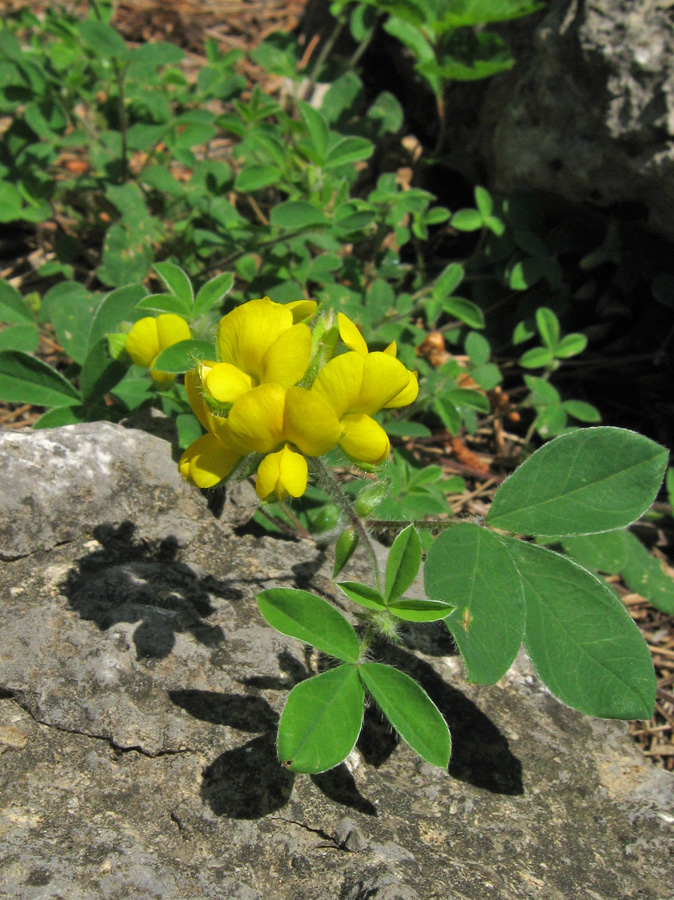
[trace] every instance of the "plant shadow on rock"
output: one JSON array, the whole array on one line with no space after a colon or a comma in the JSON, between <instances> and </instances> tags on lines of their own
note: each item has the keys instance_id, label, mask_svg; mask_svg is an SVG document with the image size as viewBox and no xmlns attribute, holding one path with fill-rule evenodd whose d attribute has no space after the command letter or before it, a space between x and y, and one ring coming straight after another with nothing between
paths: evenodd
<instances>
[{"instance_id":1,"label":"plant shadow on rock","mask_svg":"<svg viewBox=\"0 0 674 900\"><path fill-rule=\"evenodd\" d=\"M93 622L103 631L118 623L138 623L133 635L137 658L166 658L174 646L176 633L188 632L198 641L207 646L218 646L224 639L223 629L204 621L215 612L209 594L230 600L241 599L242 592L211 576L200 577L187 565L177 560L178 544L177 539L169 537L156 544L136 537L136 526L129 521L117 526L101 525L94 529L94 537L103 546L77 561L79 566L70 573L61 588L72 606L83 619Z\"/></svg>"},{"instance_id":2,"label":"plant shadow on rock","mask_svg":"<svg viewBox=\"0 0 674 900\"><path fill-rule=\"evenodd\" d=\"M217 815L238 819L257 819L282 808L289 800L296 777L279 763L275 744L279 718L264 699L253 695L226 695L200 690L169 691L172 701L198 719L248 732L264 732L243 745L222 754L204 770L201 792L203 799ZM349 770L343 764L330 771L312 776L312 780L322 793L335 802L369 815L376 815L376 807L361 795ZM288 680L274 680L273 689L287 689L307 677L307 672L289 653L279 655L279 665L289 676ZM271 686L266 678L265 687Z\"/></svg>"}]
</instances>

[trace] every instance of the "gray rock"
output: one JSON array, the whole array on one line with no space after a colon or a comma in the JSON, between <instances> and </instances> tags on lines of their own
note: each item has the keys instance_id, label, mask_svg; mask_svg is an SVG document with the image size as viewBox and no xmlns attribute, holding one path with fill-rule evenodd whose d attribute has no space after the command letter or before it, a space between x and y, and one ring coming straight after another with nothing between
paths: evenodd
<instances>
[{"instance_id":1,"label":"gray rock","mask_svg":"<svg viewBox=\"0 0 674 900\"><path fill-rule=\"evenodd\" d=\"M471 144L486 160L495 189L505 191L516 188L542 189L572 200L605 205L626 201L641 204L647 210L649 226L673 239L674 223L671 212L674 201L674 26L670 0L586 0L552 0L545 18L522 20L516 36L518 66L486 84L479 125L471 137Z\"/></svg>"},{"instance_id":2,"label":"gray rock","mask_svg":"<svg viewBox=\"0 0 674 900\"><path fill-rule=\"evenodd\" d=\"M307 586L345 608L328 580L332 560L311 543L260 538L237 526L253 509L241 492L237 505L227 496L221 517L213 516L201 494L176 480L170 445L156 437L101 424L0 437L0 465L13 476L0 501L10 555L0 569L0 897L15 900L271 900L470 900L590 897L594 900L670 900L673 777L645 762L622 724L591 720L560 706L538 683L524 655L495 688L467 685L441 627L407 630L403 646L374 648L377 656L415 676L437 703L452 728L454 746L448 774L423 762L398 740L374 709L368 709L360 742L345 764L318 777L296 777L277 762L274 736L287 691L316 665L302 645L267 628L256 609L255 593L268 586ZM363 559L356 557L348 577L365 576Z\"/></svg>"}]
</instances>

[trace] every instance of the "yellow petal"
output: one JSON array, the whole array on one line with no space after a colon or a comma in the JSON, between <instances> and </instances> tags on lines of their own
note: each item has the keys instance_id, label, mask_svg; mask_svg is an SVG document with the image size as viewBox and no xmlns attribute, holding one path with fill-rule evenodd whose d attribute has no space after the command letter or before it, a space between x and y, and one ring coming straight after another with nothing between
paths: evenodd
<instances>
[{"instance_id":1,"label":"yellow petal","mask_svg":"<svg viewBox=\"0 0 674 900\"><path fill-rule=\"evenodd\" d=\"M337 313L339 333L344 343L350 349L364 356L368 355L368 347L362 335L356 325L346 316L342 312Z\"/></svg>"},{"instance_id":2,"label":"yellow petal","mask_svg":"<svg viewBox=\"0 0 674 900\"><path fill-rule=\"evenodd\" d=\"M319 372L310 391L317 394L330 404L339 419L357 403L361 391L365 358L356 352L348 352L330 360Z\"/></svg>"},{"instance_id":3,"label":"yellow petal","mask_svg":"<svg viewBox=\"0 0 674 900\"><path fill-rule=\"evenodd\" d=\"M175 377L175 373L168 373L153 369L150 369L150 374L153 381L157 384L168 384L174 381Z\"/></svg>"},{"instance_id":4,"label":"yellow petal","mask_svg":"<svg viewBox=\"0 0 674 900\"><path fill-rule=\"evenodd\" d=\"M283 439L284 412L286 391L279 385L270 383L261 385L247 392L236 401L229 413L227 420L231 434L235 441L250 451L265 453L275 450Z\"/></svg>"},{"instance_id":5,"label":"yellow petal","mask_svg":"<svg viewBox=\"0 0 674 900\"><path fill-rule=\"evenodd\" d=\"M367 415L353 414L342 417L344 432L339 442L340 446L348 456L357 461L373 464L380 464L387 459L390 448L390 444L387 434L380 425Z\"/></svg>"},{"instance_id":6,"label":"yellow petal","mask_svg":"<svg viewBox=\"0 0 674 900\"><path fill-rule=\"evenodd\" d=\"M304 321L312 316L315 312L318 304L314 301L302 299L285 304L283 305L288 309L290 309L293 315L293 319L295 323Z\"/></svg>"},{"instance_id":7,"label":"yellow petal","mask_svg":"<svg viewBox=\"0 0 674 900\"><path fill-rule=\"evenodd\" d=\"M397 355L397 345L395 341L393 341L385 348L383 352L394 357L398 356Z\"/></svg>"},{"instance_id":8,"label":"yellow petal","mask_svg":"<svg viewBox=\"0 0 674 900\"><path fill-rule=\"evenodd\" d=\"M206 374L204 381L204 385L208 393L219 403L228 404L234 403L238 398L255 386L250 376L229 363L215 363Z\"/></svg>"},{"instance_id":9,"label":"yellow petal","mask_svg":"<svg viewBox=\"0 0 674 900\"><path fill-rule=\"evenodd\" d=\"M221 320L218 333L218 341L221 362L232 364L254 378L259 384L262 379L262 361L272 344L293 325L293 315L291 310L266 298L250 301L234 309Z\"/></svg>"},{"instance_id":10,"label":"yellow petal","mask_svg":"<svg viewBox=\"0 0 674 900\"><path fill-rule=\"evenodd\" d=\"M418 373L413 370L407 370L409 379L408 384L404 389L387 403L384 408L399 408L413 403L417 399L419 389L418 382Z\"/></svg>"},{"instance_id":11,"label":"yellow petal","mask_svg":"<svg viewBox=\"0 0 674 900\"><path fill-rule=\"evenodd\" d=\"M277 383L283 387L288 388L297 383L304 375L309 365L311 354L311 332L307 324L296 324L279 336L266 352L262 361L261 381Z\"/></svg>"},{"instance_id":12,"label":"yellow petal","mask_svg":"<svg viewBox=\"0 0 674 900\"><path fill-rule=\"evenodd\" d=\"M349 407L349 412L371 415L382 409L395 397L408 386L409 380L408 371L402 363L393 357L382 352L372 352L364 359L363 374L361 389L356 402Z\"/></svg>"},{"instance_id":13,"label":"yellow petal","mask_svg":"<svg viewBox=\"0 0 674 900\"><path fill-rule=\"evenodd\" d=\"M185 374L185 388L192 410L204 429L216 435L224 442L233 443L228 431L227 420L223 417L214 414L205 402L202 383L198 373L194 370Z\"/></svg>"},{"instance_id":14,"label":"yellow petal","mask_svg":"<svg viewBox=\"0 0 674 900\"><path fill-rule=\"evenodd\" d=\"M156 319L152 317L146 317L137 321L133 326L127 337L125 347L127 353L136 365L149 368L160 351Z\"/></svg>"},{"instance_id":15,"label":"yellow petal","mask_svg":"<svg viewBox=\"0 0 674 900\"><path fill-rule=\"evenodd\" d=\"M292 387L287 391L285 408L284 435L286 439L294 444L307 456L321 456L336 445L342 433L342 427L332 407L317 393L298 387Z\"/></svg>"},{"instance_id":16,"label":"yellow petal","mask_svg":"<svg viewBox=\"0 0 674 900\"><path fill-rule=\"evenodd\" d=\"M159 347L160 351L181 341L191 339L190 329L186 321L178 315L172 314L161 314L156 319Z\"/></svg>"},{"instance_id":17,"label":"yellow petal","mask_svg":"<svg viewBox=\"0 0 674 900\"><path fill-rule=\"evenodd\" d=\"M231 473L241 459L241 454L233 447L225 444L212 434L206 434L193 443L183 454L179 463L179 470L183 477L202 488L208 488L216 485Z\"/></svg>"},{"instance_id":18,"label":"yellow petal","mask_svg":"<svg viewBox=\"0 0 674 900\"><path fill-rule=\"evenodd\" d=\"M289 496L298 497L303 495L306 489L308 473L307 463L303 456L294 451L286 445L280 451L266 456L258 467L256 483L256 492L261 499L265 499L275 492L278 499L282 500Z\"/></svg>"}]
</instances>

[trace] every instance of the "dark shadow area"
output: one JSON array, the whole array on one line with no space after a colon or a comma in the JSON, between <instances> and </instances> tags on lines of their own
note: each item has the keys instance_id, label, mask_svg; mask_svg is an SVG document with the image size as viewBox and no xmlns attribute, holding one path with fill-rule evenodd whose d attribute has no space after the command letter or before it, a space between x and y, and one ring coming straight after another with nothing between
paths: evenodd
<instances>
[{"instance_id":1,"label":"dark shadow area","mask_svg":"<svg viewBox=\"0 0 674 900\"><path fill-rule=\"evenodd\" d=\"M278 724L278 717L266 701L261 697L240 695L228 695L215 692L198 690L177 690L168 692L173 703L182 708L195 718L217 725L226 725L245 732L274 732Z\"/></svg>"},{"instance_id":2,"label":"dark shadow area","mask_svg":"<svg viewBox=\"0 0 674 900\"><path fill-rule=\"evenodd\" d=\"M414 678L426 691L446 720L453 738L449 772L452 777L493 793L512 795L524 794L521 763L511 751L507 740L490 719L470 700L458 690L448 685L428 664L407 652L402 648L387 644L374 646L374 655L377 660L390 664ZM380 765L392 753L391 740L382 728L370 731L368 748L369 762Z\"/></svg>"},{"instance_id":3,"label":"dark shadow area","mask_svg":"<svg viewBox=\"0 0 674 900\"><path fill-rule=\"evenodd\" d=\"M363 756L366 763L378 768L390 757L398 743L397 735L388 721L376 705L368 705L365 710L362 729L357 742L357 747Z\"/></svg>"},{"instance_id":4,"label":"dark shadow area","mask_svg":"<svg viewBox=\"0 0 674 900\"><path fill-rule=\"evenodd\" d=\"M302 664L287 651L282 651L277 657L279 667L288 677L284 679L265 676L248 676L238 679L239 683L249 687L282 691L290 691L294 685L307 678L310 674Z\"/></svg>"},{"instance_id":5,"label":"dark shadow area","mask_svg":"<svg viewBox=\"0 0 674 900\"><path fill-rule=\"evenodd\" d=\"M221 627L210 624L205 620L216 611L209 599L209 594L235 601L242 598L241 591L211 576L200 577L188 566L177 559L178 544L175 539L167 538L158 543L137 536L135 524L126 521L119 526L102 525L94 529L94 536L102 547L77 560L77 569L72 571L60 587L74 610L84 619L94 622L100 630L105 630L120 622L138 623L133 636L137 658L166 658L174 646L176 633L188 632L198 641L206 646L218 646L225 639Z\"/></svg>"},{"instance_id":6,"label":"dark shadow area","mask_svg":"<svg viewBox=\"0 0 674 900\"><path fill-rule=\"evenodd\" d=\"M363 797L359 792L352 775L344 763L326 772L310 776L313 783L328 797L336 802L347 806L366 815L377 816L377 809L375 805Z\"/></svg>"}]
</instances>

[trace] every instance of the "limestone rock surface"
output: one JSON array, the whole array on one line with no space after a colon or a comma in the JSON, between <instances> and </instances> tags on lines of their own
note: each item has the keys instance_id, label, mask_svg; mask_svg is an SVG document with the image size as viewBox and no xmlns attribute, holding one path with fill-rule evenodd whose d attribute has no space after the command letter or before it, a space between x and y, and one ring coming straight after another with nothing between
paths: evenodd
<instances>
[{"instance_id":1,"label":"limestone rock surface","mask_svg":"<svg viewBox=\"0 0 674 900\"><path fill-rule=\"evenodd\" d=\"M252 509L242 492L227 494L221 515L213 515L201 494L176 480L170 444L142 432L97 424L0 436L0 466L13 477L0 494L4 562L0 564L0 896L13 900L461 900L671 899L674 779L643 760L622 723L594 721L560 706L540 685L523 655L497 687L468 685L443 627L409 628L402 647L376 648L377 656L418 678L451 725L454 744L448 773L425 764L392 734L374 710L368 710L358 747L342 767L315 777L295 776L280 765L275 754L275 728L288 690L313 670L317 660L300 644L269 629L256 611L255 592L274 585L308 587L347 609L330 585L331 556L312 544L260 537L240 525ZM356 558L350 576L365 575L364 562Z\"/></svg>"}]
</instances>

